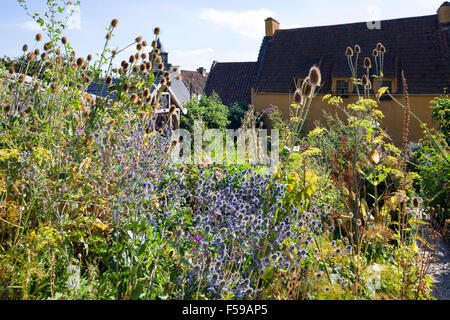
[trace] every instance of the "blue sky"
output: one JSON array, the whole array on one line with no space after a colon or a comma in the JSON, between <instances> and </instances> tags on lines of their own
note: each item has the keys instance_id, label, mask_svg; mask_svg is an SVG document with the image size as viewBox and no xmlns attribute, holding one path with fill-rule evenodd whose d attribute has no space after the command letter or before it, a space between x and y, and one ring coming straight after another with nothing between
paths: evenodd
<instances>
[{"instance_id":1,"label":"blue sky","mask_svg":"<svg viewBox=\"0 0 450 320\"><path fill-rule=\"evenodd\" d=\"M264 19L271 16L278 20L282 28L304 27L389 19L434 14L444 0L341 0L337 1L315 0L229 0L225 1L187 0L82 0L80 12L73 17L70 27L64 33L78 54L83 56L101 51L104 43L105 29L114 17L120 21L111 45L119 48L128 44L139 35L149 40L153 39L152 28L158 26L162 29L161 40L169 54L170 62L187 70L194 70L200 67L210 68L213 60L224 61L256 61L259 49L264 33ZM34 36L39 30L15 0L1 0L2 6L0 13L0 56L18 56L24 43L33 44ZM45 0L28 0L31 8L38 10L44 8Z\"/></svg>"}]
</instances>

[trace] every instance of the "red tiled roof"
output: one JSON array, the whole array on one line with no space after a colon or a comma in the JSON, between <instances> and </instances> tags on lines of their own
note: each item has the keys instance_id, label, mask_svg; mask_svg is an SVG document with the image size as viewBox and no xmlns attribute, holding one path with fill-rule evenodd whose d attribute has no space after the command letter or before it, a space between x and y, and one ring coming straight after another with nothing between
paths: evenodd
<instances>
[{"instance_id":1,"label":"red tiled roof","mask_svg":"<svg viewBox=\"0 0 450 320\"><path fill-rule=\"evenodd\" d=\"M200 72L196 71L192 71L182 70L181 72L182 80L192 95L193 94L200 95L204 94L204 91L207 79L207 74L205 78Z\"/></svg>"},{"instance_id":2,"label":"red tiled roof","mask_svg":"<svg viewBox=\"0 0 450 320\"><path fill-rule=\"evenodd\" d=\"M221 97L223 104L230 106L232 104L241 102L250 103L250 87L256 71L257 63L255 62L237 62L235 63L215 63L212 67L206 84L205 93L210 96L214 91Z\"/></svg>"}]
</instances>

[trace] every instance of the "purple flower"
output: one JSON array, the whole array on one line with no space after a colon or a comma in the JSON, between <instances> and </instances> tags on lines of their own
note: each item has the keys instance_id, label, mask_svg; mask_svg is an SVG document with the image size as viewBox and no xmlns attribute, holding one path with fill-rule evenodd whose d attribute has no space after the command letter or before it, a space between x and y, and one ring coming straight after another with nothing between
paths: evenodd
<instances>
[{"instance_id":1,"label":"purple flower","mask_svg":"<svg viewBox=\"0 0 450 320\"><path fill-rule=\"evenodd\" d=\"M0 133L3 135L6 135L6 132L4 131Z\"/></svg>"},{"instance_id":2,"label":"purple flower","mask_svg":"<svg viewBox=\"0 0 450 320\"><path fill-rule=\"evenodd\" d=\"M201 237L199 235L195 235L193 238L194 241L198 243L201 241Z\"/></svg>"}]
</instances>

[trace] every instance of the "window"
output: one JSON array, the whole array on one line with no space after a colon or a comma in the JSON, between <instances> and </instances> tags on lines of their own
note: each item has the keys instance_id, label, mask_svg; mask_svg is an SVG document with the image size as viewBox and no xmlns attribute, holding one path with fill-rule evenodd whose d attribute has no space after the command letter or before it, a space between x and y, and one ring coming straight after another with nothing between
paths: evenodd
<instances>
[{"instance_id":1,"label":"window","mask_svg":"<svg viewBox=\"0 0 450 320\"><path fill-rule=\"evenodd\" d=\"M341 97L344 98L348 98L349 94L349 86L348 81L344 80L337 80L336 83L336 94Z\"/></svg>"}]
</instances>

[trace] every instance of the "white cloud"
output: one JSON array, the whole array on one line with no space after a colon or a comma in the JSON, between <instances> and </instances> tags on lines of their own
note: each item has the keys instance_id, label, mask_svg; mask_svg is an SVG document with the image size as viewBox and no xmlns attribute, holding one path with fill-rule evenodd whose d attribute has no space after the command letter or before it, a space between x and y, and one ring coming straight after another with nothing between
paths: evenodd
<instances>
[{"instance_id":1,"label":"white cloud","mask_svg":"<svg viewBox=\"0 0 450 320\"><path fill-rule=\"evenodd\" d=\"M36 32L42 31L42 29L39 24L34 21L30 20L31 21L27 21L19 25L20 28L31 31Z\"/></svg>"},{"instance_id":2,"label":"white cloud","mask_svg":"<svg viewBox=\"0 0 450 320\"><path fill-rule=\"evenodd\" d=\"M208 69L214 59L214 50L211 48L202 48L204 49L188 50L174 50L170 52L169 57L170 62L174 65L180 66L184 70L195 70L200 67L204 67Z\"/></svg>"},{"instance_id":3,"label":"white cloud","mask_svg":"<svg viewBox=\"0 0 450 320\"><path fill-rule=\"evenodd\" d=\"M81 29L81 12L79 7L73 6L71 6L68 8L69 12L73 12L69 19L68 20L67 25L68 29L73 30L77 30Z\"/></svg>"},{"instance_id":4,"label":"white cloud","mask_svg":"<svg viewBox=\"0 0 450 320\"><path fill-rule=\"evenodd\" d=\"M264 29L264 20L267 18L276 15L273 11L266 9L243 11L232 11L209 9L203 9L199 18L230 29L236 33L249 38L260 39L264 36L265 27Z\"/></svg>"}]
</instances>

